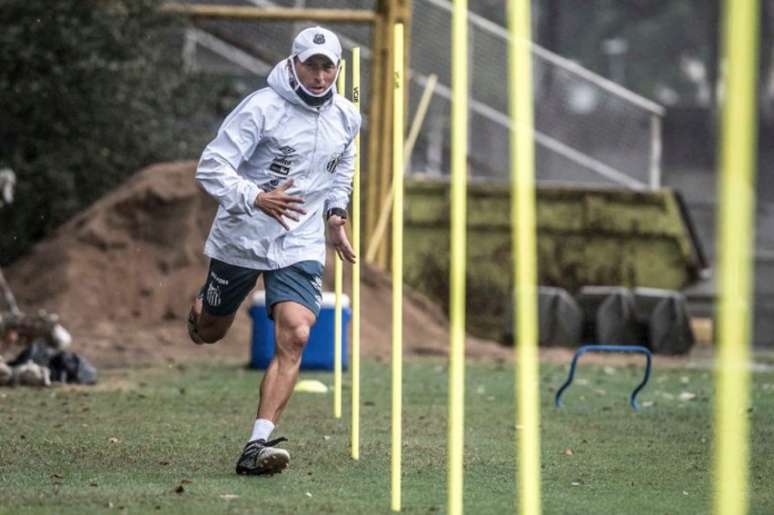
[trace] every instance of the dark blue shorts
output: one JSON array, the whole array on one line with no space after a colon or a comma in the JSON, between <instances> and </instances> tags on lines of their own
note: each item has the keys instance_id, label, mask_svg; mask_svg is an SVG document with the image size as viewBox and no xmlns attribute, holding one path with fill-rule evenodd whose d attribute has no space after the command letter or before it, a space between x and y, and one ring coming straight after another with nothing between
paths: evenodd
<instances>
[{"instance_id":1,"label":"dark blue shorts","mask_svg":"<svg viewBox=\"0 0 774 515\"><path fill-rule=\"evenodd\" d=\"M308 308L317 318L320 310L322 295L322 281L323 265L316 261L303 261L282 269L263 271L228 264L216 259L211 259L206 282L202 288L204 312L217 316L224 316L234 314L246 297L255 286L258 276L262 274L266 293L266 305L270 318L272 318L272 306L280 302L289 301L298 303Z\"/></svg>"}]
</instances>

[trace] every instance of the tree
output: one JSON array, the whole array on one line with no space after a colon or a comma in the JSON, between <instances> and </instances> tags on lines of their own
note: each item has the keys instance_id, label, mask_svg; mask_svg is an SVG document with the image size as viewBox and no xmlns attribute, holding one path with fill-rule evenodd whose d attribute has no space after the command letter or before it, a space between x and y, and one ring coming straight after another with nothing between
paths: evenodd
<instances>
[{"instance_id":1,"label":"tree","mask_svg":"<svg viewBox=\"0 0 774 515\"><path fill-rule=\"evenodd\" d=\"M158 10L159 0L0 0L0 117L0 164L13 168L18 176L16 204L12 213L0 216L0 265L7 264L75 212L90 203L144 165L161 160L192 157L206 140L207 131L180 125L178 121L201 117L207 105L216 105L216 99L208 98L204 88L212 89L212 83L184 73L175 47L182 21Z\"/></svg>"}]
</instances>

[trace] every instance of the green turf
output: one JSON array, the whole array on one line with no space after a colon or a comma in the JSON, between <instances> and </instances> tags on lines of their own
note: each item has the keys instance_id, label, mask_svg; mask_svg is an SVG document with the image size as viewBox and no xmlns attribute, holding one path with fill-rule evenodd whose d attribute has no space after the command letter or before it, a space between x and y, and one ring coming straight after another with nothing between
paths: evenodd
<instances>
[{"instance_id":1,"label":"green turf","mask_svg":"<svg viewBox=\"0 0 774 515\"><path fill-rule=\"evenodd\" d=\"M364 363L361 461L349 459L349 389L345 390L345 414L342 420L333 420L330 395L296 394L276 435L286 435L292 459L290 470L273 478L236 476L232 469L250 428L259 374L232 363L186 365L106 372L98 388L0 389L0 513L83 513L112 511L182 513L389 513L390 399L390 368L377 362ZM635 415L628 407L626 396L642 371L636 367L580 366L577 383L565 394L566 406L557 411L551 402L567 368L545 364L542 368L542 469L544 513L707 513L711 505L711 376L706 370L657 369L640 399L648 405ZM465 507L469 513L506 513L514 511L515 495L513 373L509 364L470 363L467 368ZM422 358L405 365L403 504L405 513L446 512L446 369L443 361ZM753 409L749 413L740 407L740 416L749 416L752 430L751 512L774 513L774 372L753 373ZM693 400L679 400L682 391L697 395ZM330 382L329 374L304 374Z\"/></svg>"}]
</instances>

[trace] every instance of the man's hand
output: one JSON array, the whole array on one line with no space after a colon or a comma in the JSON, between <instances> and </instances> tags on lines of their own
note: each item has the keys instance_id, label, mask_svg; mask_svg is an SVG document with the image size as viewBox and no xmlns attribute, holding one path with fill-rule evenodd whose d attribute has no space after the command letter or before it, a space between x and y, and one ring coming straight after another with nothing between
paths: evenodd
<instances>
[{"instance_id":1,"label":"man's hand","mask_svg":"<svg viewBox=\"0 0 774 515\"><path fill-rule=\"evenodd\" d=\"M354 264L356 261L356 256L349 242L345 229L346 219L343 218L337 215L331 215L327 221L329 236L331 242L340 258Z\"/></svg>"},{"instance_id":2,"label":"man's hand","mask_svg":"<svg viewBox=\"0 0 774 515\"><path fill-rule=\"evenodd\" d=\"M288 231L289 227L283 219L283 216L295 221L299 220L298 216L294 213L306 214L306 211L295 205L303 203L303 198L298 196L292 196L285 193L293 184L293 180L291 178L271 192L259 192L254 201L254 205L266 214L276 220Z\"/></svg>"}]
</instances>

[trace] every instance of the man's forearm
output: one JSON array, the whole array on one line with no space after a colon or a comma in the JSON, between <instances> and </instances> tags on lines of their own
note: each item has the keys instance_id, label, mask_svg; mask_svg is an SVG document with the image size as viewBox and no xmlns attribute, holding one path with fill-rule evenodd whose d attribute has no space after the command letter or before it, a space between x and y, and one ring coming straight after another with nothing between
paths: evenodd
<instances>
[{"instance_id":1,"label":"man's forearm","mask_svg":"<svg viewBox=\"0 0 774 515\"><path fill-rule=\"evenodd\" d=\"M196 179L205 191L211 196L228 212L234 214L247 213L251 215L254 211L257 197L260 192L258 186L238 175L236 171L228 164L215 157L204 155L197 168Z\"/></svg>"}]
</instances>

